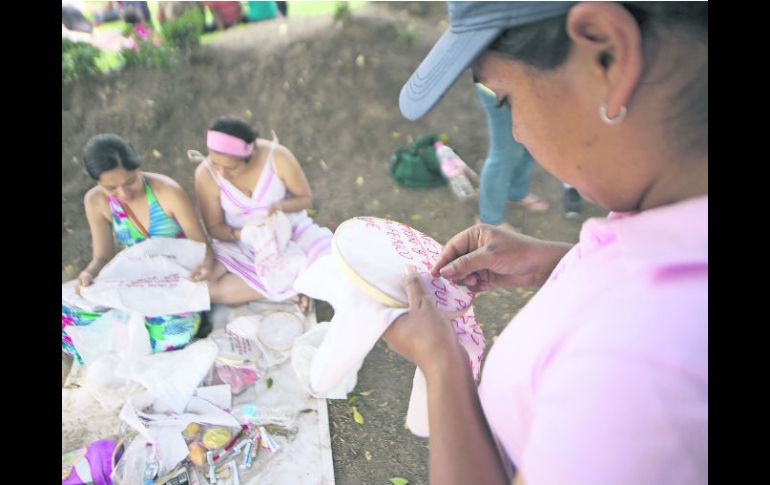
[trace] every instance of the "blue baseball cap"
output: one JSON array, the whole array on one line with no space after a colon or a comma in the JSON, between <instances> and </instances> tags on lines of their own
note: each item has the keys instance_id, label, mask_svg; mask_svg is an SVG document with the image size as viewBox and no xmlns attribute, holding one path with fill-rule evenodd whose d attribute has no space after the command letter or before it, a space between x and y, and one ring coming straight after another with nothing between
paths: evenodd
<instances>
[{"instance_id":1,"label":"blue baseball cap","mask_svg":"<svg viewBox=\"0 0 770 485\"><path fill-rule=\"evenodd\" d=\"M509 28L528 24L565 14L575 2L550 2L526 1L516 2L448 1L449 29L445 32L402 88L399 100L400 109L404 117L411 120L416 120L432 109L462 73L501 33Z\"/></svg>"}]
</instances>

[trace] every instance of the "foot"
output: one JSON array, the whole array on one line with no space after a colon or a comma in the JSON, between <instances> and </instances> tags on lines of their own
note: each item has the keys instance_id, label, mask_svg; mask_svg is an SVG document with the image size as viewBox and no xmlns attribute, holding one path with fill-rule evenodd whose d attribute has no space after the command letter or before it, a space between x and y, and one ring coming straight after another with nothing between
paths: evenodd
<instances>
[{"instance_id":1,"label":"foot","mask_svg":"<svg viewBox=\"0 0 770 485\"><path fill-rule=\"evenodd\" d=\"M312 300L306 295L302 294L299 294L291 299L297 306L302 314L308 315L309 311L311 308Z\"/></svg>"},{"instance_id":2,"label":"foot","mask_svg":"<svg viewBox=\"0 0 770 485\"><path fill-rule=\"evenodd\" d=\"M582 198L575 188L569 188L564 190L562 211L564 217L568 219L575 219L581 216L582 210Z\"/></svg>"},{"instance_id":3,"label":"foot","mask_svg":"<svg viewBox=\"0 0 770 485\"><path fill-rule=\"evenodd\" d=\"M512 205L520 206L526 209L531 212L538 213L546 212L550 208L550 204L544 199L532 193L530 193L522 199L515 201L511 201Z\"/></svg>"}]
</instances>

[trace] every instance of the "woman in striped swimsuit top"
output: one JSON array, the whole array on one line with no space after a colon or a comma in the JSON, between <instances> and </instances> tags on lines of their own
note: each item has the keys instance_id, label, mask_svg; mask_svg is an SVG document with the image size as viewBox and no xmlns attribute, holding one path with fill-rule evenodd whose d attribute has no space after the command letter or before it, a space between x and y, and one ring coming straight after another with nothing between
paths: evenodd
<instances>
[{"instance_id":1,"label":"woman in striped swimsuit top","mask_svg":"<svg viewBox=\"0 0 770 485\"><path fill-rule=\"evenodd\" d=\"M98 184L85 194L84 203L92 241L92 259L79 275L76 288L89 285L115 254L113 235L121 247L128 247L152 237L187 238L206 243L205 233L199 222L192 203L180 185L167 176L138 170L142 161L128 142L115 134L102 134L92 137L85 147L84 163L86 171ZM176 315L146 316L145 323L154 352L180 348L189 343L198 330L201 318L200 312L190 312ZM67 332L69 325L88 325L103 314L72 307L62 302L62 347L64 352L73 356L78 362L82 361ZM213 251L207 246L206 256L202 264L191 273L190 278L196 281L206 280L215 263Z\"/></svg>"}]
</instances>

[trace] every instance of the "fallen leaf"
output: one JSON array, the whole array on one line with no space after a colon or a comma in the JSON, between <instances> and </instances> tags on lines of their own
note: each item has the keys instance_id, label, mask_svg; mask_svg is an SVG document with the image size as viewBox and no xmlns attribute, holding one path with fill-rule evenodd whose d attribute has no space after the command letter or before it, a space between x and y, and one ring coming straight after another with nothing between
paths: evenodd
<instances>
[{"instance_id":1,"label":"fallen leaf","mask_svg":"<svg viewBox=\"0 0 770 485\"><path fill-rule=\"evenodd\" d=\"M393 141L398 140L401 138L401 134L399 132L395 131L394 130L391 134L391 137Z\"/></svg>"},{"instance_id":2,"label":"fallen leaf","mask_svg":"<svg viewBox=\"0 0 770 485\"><path fill-rule=\"evenodd\" d=\"M364 67L365 63L365 56L361 54L357 56L355 62L358 67Z\"/></svg>"},{"instance_id":3,"label":"fallen leaf","mask_svg":"<svg viewBox=\"0 0 770 485\"><path fill-rule=\"evenodd\" d=\"M415 214L411 216L410 215L410 220L414 221L418 221L422 219L422 216L419 214Z\"/></svg>"},{"instance_id":4,"label":"fallen leaf","mask_svg":"<svg viewBox=\"0 0 770 485\"><path fill-rule=\"evenodd\" d=\"M353 404L357 401L360 400L360 396L355 396L355 395L348 398L348 404Z\"/></svg>"},{"instance_id":5,"label":"fallen leaf","mask_svg":"<svg viewBox=\"0 0 770 485\"><path fill-rule=\"evenodd\" d=\"M266 382L266 385L269 390L271 388L273 384L273 380L272 378L268 378Z\"/></svg>"},{"instance_id":6,"label":"fallen leaf","mask_svg":"<svg viewBox=\"0 0 770 485\"><path fill-rule=\"evenodd\" d=\"M406 479L401 477L393 477L388 480L394 485L406 485L410 482Z\"/></svg>"},{"instance_id":7,"label":"fallen leaf","mask_svg":"<svg viewBox=\"0 0 770 485\"><path fill-rule=\"evenodd\" d=\"M358 424L364 424L364 419L363 417L355 406L353 406L352 409L354 421Z\"/></svg>"},{"instance_id":8,"label":"fallen leaf","mask_svg":"<svg viewBox=\"0 0 770 485\"><path fill-rule=\"evenodd\" d=\"M358 176L356 180L356 185L358 186L362 186L364 183L364 179L362 176Z\"/></svg>"},{"instance_id":9,"label":"fallen leaf","mask_svg":"<svg viewBox=\"0 0 770 485\"><path fill-rule=\"evenodd\" d=\"M327 171L329 168L326 162L322 159L319 162L319 163L321 167L324 171Z\"/></svg>"},{"instance_id":10,"label":"fallen leaf","mask_svg":"<svg viewBox=\"0 0 770 485\"><path fill-rule=\"evenodd\" d=\"M365 397L370 395L373 391L374 390L370 390L372 389L366 391L360 392L360 396L361 395Z\"/></svg>"},{"instance_id":11,"label":"fallen leaf","mask_svg":"<svg viewBox=\"0 0 770 485\"><path fill-rule=\"evenodd\" d=\"M152 153L155 158L160 158L162 157L162 153L155 149L153 149Z\"/></svg>"},{"instance_id":12,"label":"fallen leaf","mask_svg":"<svg viewBox=\"0 0 770 485\"><path fill-rule=\"evenodd\" d=\"M246 109L244 113L244 115L247 120L251 120L253 116L253 115L252 111L250 109Z\"/></svg>"},{"instance_id":13,"label":"fallen leaf","mask_svg":"<svg viewBox=\"0 0 770 485\"><path fill-rule=\"evenodd\" d=\"M366 449L364 454L367 461L371 461L372 457L372 455L370 451L367 450Z\"/></svg>"}]
</instances>

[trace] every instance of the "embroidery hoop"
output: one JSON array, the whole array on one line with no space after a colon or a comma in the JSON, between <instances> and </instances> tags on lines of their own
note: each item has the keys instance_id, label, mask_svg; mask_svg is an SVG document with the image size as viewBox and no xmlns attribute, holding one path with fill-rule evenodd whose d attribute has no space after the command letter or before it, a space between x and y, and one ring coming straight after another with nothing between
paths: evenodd
<instances>
[{"instance_id":1,"label":"embroidery hoop","mask_svg":"<svg viewBox=\"0 0 770 485\"><path fill-rule=\"evenodd\" d=\"M388 280L392 281L398 281L399 289L403 279L404 269L408 263L406 259L397 257L395 250L383 248L388 246L380 242L380 246L371 250L381 250L383 254L379 253L369 256L376 257L380 256L392 263L387 265L387 274L378 277L363 276L364 271L355 270L363 265L360 261L361 255L351 254L349 240L345 238L354 231L358 225L365 224L367 220L387 224L394 224L408 227L411 231L440 245L428 236L404 224L382 218L370 217L363 218L357 217L348 220L339 225L332 238L332 253L342 271L351 282L373 299L389 307L396 308L408 308L408 301L405 296L397 295L385 288L388 284L380 281ZM451 318L455 318L467 312L475 299L475 294L467 303L467 307L461 310L444 312ZM423 282L429 285L432 278L428 273L423 271L421 275Z\"/></svg>"},{"instance_id":2,"label":"embroidery hoop","mask_svg":"<svg viewBox=\"0 0 770 485\"><path fill-rule=\"evenodd\" d=\"M304 322L297 314L285 311L275 311L262 318L258 324L257 337L261 344L270 350L278 352L284 352L290 350L293 346L294 339L304 333ZM296 335L290 339L287 346L275 341L277 339L270 339L269 335L274 332L274 325L285 326L290 321L289 325L296 325Z\"/></svg>"}]
</instances>

